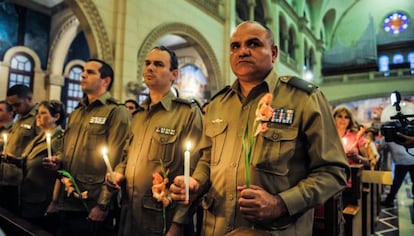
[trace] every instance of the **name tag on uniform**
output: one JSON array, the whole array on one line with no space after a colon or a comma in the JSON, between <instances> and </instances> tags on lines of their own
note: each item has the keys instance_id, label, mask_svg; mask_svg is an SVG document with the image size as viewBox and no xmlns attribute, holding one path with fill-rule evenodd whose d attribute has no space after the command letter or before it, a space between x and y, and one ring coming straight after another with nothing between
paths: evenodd
<instances>
[{"instance_id":1,"label":"name tag on uniform","mask_svg":"<svg viewBox=\"0 0 414 236\"><path fill-rule=\"evenodd\" d=\"M177 130L169 128L157 127L155 130L155 132L162 134L173 135L175 135L176 131Z\"/></svg>"},{"instance_id":2,"label":"name tag on uniform","mask_svg":"<svg viewBox=\"0 0 414 236\"><path fill-rule=\"evenodd\" d=\"M20 126L21 128L30 129L32 128L32 126L28 124L21 124Z\"/></svg>"},{"instance_id":3,"label":"name tag on uniform","mask_svg":"<svg viewBox=\"0 0 414 236\"><path fill-rule=\"evenodd\" d=\"M291 124L293 123L294 114L294 110L293 109L289 109L279 108L273 110L273 114L270 120L268 120L272 123Z\"/></svg>"},{"instance_id":4,"label":"name tag on uniform","mask_svg":"<svg viewBox=\"0 0 414 236\"><path fill-rule=\"evenodd\" d=\"M105 117L91 117L91 118L89 122L89 123L94 124L103 124L105 123L107 118Z\"/></svg>"}]
</instances>

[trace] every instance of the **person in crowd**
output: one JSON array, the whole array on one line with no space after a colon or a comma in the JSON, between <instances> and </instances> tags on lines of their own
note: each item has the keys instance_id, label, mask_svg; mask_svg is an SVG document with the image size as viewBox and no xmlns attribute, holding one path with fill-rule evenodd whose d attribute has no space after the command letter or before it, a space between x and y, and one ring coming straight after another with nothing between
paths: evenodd
<instances>
[{"instance_id":1,"label":"person in crowd","mask_svg":"<svg viewBox=\"0 0 414 236\"><path fill-rule=\"evenodd\" d=\"M125 107L126 107L128 111L131 115L132 116L136 113L139 106L139 105L136 101L132 99L129 99L125 101Z\"/></svg>"},{"instance_id":2,"label":"person in crowd","mask_svg":"<svg viewBox=\"0 0 414 236\"><path fill-rule=\"evenodd\" d=\"M366 146L367 141L364 135L366 129L358 126L353 116L352 111L348 107L344 106L339 106L334 109L333 114L335 121L338 134L341 139L349 164L362 164L367 167L371 166L370 165L370 160L367 153Z\"/></svg>"},{"instance_id":3,"label":"person in crowd","mask_svg":"<svg viewBox=\"0 0 414 236\"><path fill-rule=\"evenodd\" d=\"M51 158L44 159L44 166L51 169L60 169L66 171L62 178L63 185L59 194L58 207L60 218L60 223L57 235L110 235L114 229L111 208L114 199L111 192L104 183L107 172L121 161L122 150L128 139L130 128L130 116L124 105L112 98L109 92L114 81L113 71L110 65L100 59L90 59L85 63L81 77L81 88L85 95L83 99L70 115L64 137L63 152ZM75 191L75 183L80 192ZM106 159L109 164L106 166Z\"/></svg>"},{"instance_id":4,"label":"person in crowd","mask_svg":"<svg viewBox=\"0 0 414 236\"><path fill-rule=\"evenodd\" d=\"M394 201L396 197L397 193L403 182L408 171L410 176L412 183L414 183L414 157L408 153L414 154L414 148L407 148L401 145L394 142L384 142L382 145L385 150L386 150L386 154L389 154L394 164L393 173L393 182L390 191L387 195L385 199L381 201L381 205L388 207L394 207ZM412 184L411 192L414 197L414 184Z\"/></svg>"},{"instance_id":5,"label":"person in crowd","mask_svg":"<svg viewBox=\"0 0 414 236\"><path fill-rule=\"evenodd\" d=\"M125 180L127 201L122 205L120 230L119 235L163 235L167 232L183 232L185 229L171 222L184 223L189 219L175 214L175 206L168 197L168 192L157 189L152 189L153 181L161 180L161 188L167 190L171 180L176 176L184 172L184 154L187 142L191 144L191 160L193 168L198 159L196 146L199 142L202 131L202 112L196 104L176 96L171 87L178 74L178 61L175 53L167 47L160 46L152 49L145 58L144 81L149 89L149 97L141 105L134 117L132 124L132 135L128 151L128 155L124 162L117 166L113 182L118 186ZM156 197L161 194L165 197Z\"/></svg>"},{"instance_id":6,"label":"person in crowd","mask_svg":"<svg viewBox=\"0 0 414 236\"><path fill-rule=\"evenodd\" d=\"M379 144L380 140L378 133L378 129L372 126L365 130L365 136L367 141L366 146L367 154L370 160L370 163L371 169L379 169L380 167L379 163L378 162L382 160L380 153L381 149L380 142Z\"/></svg>"},{"instance_id":7,"label":"person in crowd","mask_svg":"<svg viewBox=\"0 0 414 236\"><path fill-rule=\"evenodd\" d=\"M12 108L5 100L1 100L0 103L0 149L3 153L4 137L5 134L7 136L11 129L13 123L14 115L15 114Z\"/></svg>"},{"instance_id":8,"label":"person in crowd","mask_svg":"<svg viewBox=\"0 0 414 236\"><path fill-rule=\"evenodd\" d=\"M21 216L33 223L40 226L51 233L55 233L55 229L57 222L53 218L45 217L45 213L48 206L51 201L55 182L57 175L56 171L47 170L43 167L42 162L43 158L58 152L62 151L63 130L62 125L65 119L65 109L63 104L59 101L55 100L45 101L40 102L36 118L36 125L39 129L39 133L26 147L23 152L22 157L25 161L24 175L21 187Z\"/></svg>"},{"instance_id":9,"label":"person in crowd","mask_svg":"<svg viewBox=\"0 0 414 236\"><path fill-rule=\"evenodd\" d=\"M7 102L18 116L12 127L10 132L7 136L7 146L4 151L1 161L0 176L0 205L16 214L19 214L19 187L23 177L23 169L22 169L24 162L21 158L24 149L33 138L37 135L36 122L36 117L38 105L33 102L33 94L31 89L24 85L18 84L11 87L7 90L6 98Z\"/></svg>"},{"instance_id":10,"label":"person in crowd","mask_svg":"<svg viewBox=\"0 0 414 236\"><path fill-rule=\"evenodd\" d=\"M364 134L365 132L365 128L358 125L353 116L351 109L345 106L339 106L334 109L333 115L338 133L338 134L341 139L344 151L345 151L348 163L351 165L357 165L362 164L366 170L371 167L370 160L366 147L367 141ZM348 178L347 188L343 191L342 196L343 206L345 207L351 204L355 205L357 200L354 196L352 186L352 178Z\"/></svg>"},{"instance_id":11,"label":"person in crowd","mask_svg":"<svg viewBox=\"0 0 414 236\"><path fill-rule=\"evenodd\" d=\"M185 199L184 175L176 177L170 187L171 198L185 206L204 194L203 200L204 216L201 235L223 235L235 229L245 227L270 232L274 235L312 235L314 207L323 203L335 194L345 188L349 169L334 123L330 106L322 93L313 85L299 78L288 76L279 77L273 67L278 53L277 47L274 43L273 33L266 26L254 21L247 21L238 25L230 39L230 59L231 69L237 78L235 82L218 93L210 102L204 118L204 130L200 148L202 155L190 180L190 202Z\"/></svg>"}]
</instances>

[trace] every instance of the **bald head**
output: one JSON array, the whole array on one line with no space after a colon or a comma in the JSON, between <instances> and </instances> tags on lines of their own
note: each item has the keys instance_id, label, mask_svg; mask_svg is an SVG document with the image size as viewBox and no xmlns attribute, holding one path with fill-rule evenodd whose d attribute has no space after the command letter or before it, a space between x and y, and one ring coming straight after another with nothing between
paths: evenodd
<instances>
[{"instance_id":1,"label":"bald head","mask_svg":"<svg viewBox=\"0 0 414 236\"><path fill-rule=\"evenodd\" d=\"M265 32L266 37L269 41L270 46L275 44L274 39L273 32L267 26L260 23L260 22L249 20L250 21L245 21L241 23L238 25L237 26L234 32L235 32L240 28L249 27L253 27L262 28Z\"/></svg>"}]
</instances>

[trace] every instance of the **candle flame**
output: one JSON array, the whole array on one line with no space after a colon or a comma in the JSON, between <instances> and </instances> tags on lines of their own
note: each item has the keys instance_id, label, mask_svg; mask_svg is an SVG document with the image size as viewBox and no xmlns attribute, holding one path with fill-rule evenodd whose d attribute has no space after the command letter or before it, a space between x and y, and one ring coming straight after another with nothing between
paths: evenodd
<instances>
[{"instance_id":1,"label":"candle flame","mask_svg":"<svg viewBox=\"0 0 414 236\"><path fill-rule=\"evenodd\" d=\"M186 145L186 150L189 151L191 147L191 143L189 142L187 142Z\"/></svg>"},{"instance_id":2,"label":"candle flame","mask_svg":"<svg viewBox=\"0 0 414 236\"><path fill-rule=\"evenodd\" d=\"M107 155L108 154L108 150L107 147L103 147L102 149L102 153L103 155Z\"/></svg>"}]
</instances>

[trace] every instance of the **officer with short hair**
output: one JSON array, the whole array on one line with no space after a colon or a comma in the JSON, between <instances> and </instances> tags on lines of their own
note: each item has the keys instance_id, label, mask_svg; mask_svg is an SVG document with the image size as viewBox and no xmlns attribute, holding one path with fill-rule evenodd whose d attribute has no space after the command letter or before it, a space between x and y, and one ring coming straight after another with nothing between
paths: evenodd
<instances>
[{"instance_id":1,"label":"officer with short hair","mask_svg":"<svg viewBox=\"0 0 414 236\"><path fill-rule=\"evenodd\" d=\"M36 117L38 105L33 102L33 91L28 87L22 84L18 84L11 87L7 90L6 100L18 117L7 136L7 146L5 150L5 156L2 157L0 168L0 204L18 215L19 209L19 198L18 189L23 177L23 170L24 160L20 157L25 148L37 134L36 123Z\"/></svg>"},{"instance_id":2,"label":"officer with short hair","mask_svg":"<svg viewBox=\"0 0 414 236\"><path fill-rule=\"evenodd\" d=\"M123 104L115 100L109 93L114 80L113 71L110 65L100 59L90 59L85 63L81 77L81 88L85 96L69 117L68 123L63 140L63 153L44 161L44 165L49 168L60 168L70 173L76 183L81 195L73 192L64 192L65 188L61 187L58 203L58 208L61 215L58 235L105 235L113 229L112 221L107 217L111 214L113 195L104 183L107 170L102 152L105 147L108 151L107 155L109 164L113 167L121 161L122 150L129 136L130 126L130 116ZM65 181L66 191L71 184Z\"/></svg>"}]
</instances>

